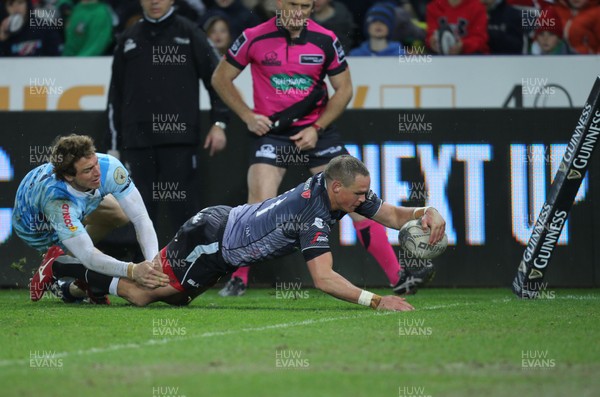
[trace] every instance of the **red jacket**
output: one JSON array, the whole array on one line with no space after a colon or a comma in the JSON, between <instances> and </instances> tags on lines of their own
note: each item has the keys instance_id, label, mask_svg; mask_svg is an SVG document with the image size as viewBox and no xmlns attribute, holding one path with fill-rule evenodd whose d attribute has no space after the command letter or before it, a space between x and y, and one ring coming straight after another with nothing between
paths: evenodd
<instances>
[{"instance_id":1,"label":"red jacket","mask_svg":"<svg viewBox=\"0 0 600 397\"><path fill-rule=\"evenodd\" d=\"M426 15L427 29L426 42L429 44L431 36L441 25L448 23L457 38L458 36L463 43L462 54L485 53L489 53L488 41L487 18L487 14L485 6L478 0L463 0L456 6L451 6L447 0L433 0L428 4Z\"/></svg>"}]
</instances>

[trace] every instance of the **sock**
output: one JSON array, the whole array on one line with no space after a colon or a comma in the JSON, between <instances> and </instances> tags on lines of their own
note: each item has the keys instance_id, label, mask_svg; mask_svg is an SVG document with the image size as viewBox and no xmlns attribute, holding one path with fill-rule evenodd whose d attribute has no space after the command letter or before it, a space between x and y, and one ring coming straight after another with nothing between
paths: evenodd
<instances>
[{"instance_id":1,"label":"sock","mask_svg":"<svg viewBox=\"0 0 600 397\"><path fill-rule=\"evenodd\" d=\"M109 286L109 292L111 295L118 296L117 292L117 288L118 284L120 278L116 277L113 277L111 282Z\"/></svg>"},{"instance_id":2,"label":"sock","mask_svg":"<svg viewBox=\"0 0 600 397\"><path fill-rule=\"evenodd\" d=\"M388 240L384 226L370 219L368 219L358 222L352 222L355 228L359 239L361 243L376 260L388 278L391 285L395 285L399 280L399 272L401 268L395 253Z\"/></svg>"},{"instance_id":3,"label":"sock","mask_svg":"<svg viewBox=\"0 0 600 397\"><path fill-rule=\"evenodd\" d=\"M86 281L90 289L94 295L106 295L109 291L109 287L113 277L104 275L88 269L80 263L63 263L56 260L53 265L53 273L56 278L69 277L81 280Z\"/></svg>"},{"instance_id":4,"label":"sock","mask_svg":"<svg viewBox=\"0 0 600 397\"><path fill-rule=\"evenodd\" d=\"M85 273L87 270L83 264L79 263L66 263L60 262L60 257L52 264L52 270L55 278L59 279L65 277L71 277L76 279L85 280Z\"/></svg>"},{"instance_id":5,"label":"sock","mask_svg":"<svg viewBox=\"0 0 600 397\"><path fill-rule=\"evenodd\" d=\"M112 281L114 277L98 273L94 271L87 269L84 280L88 283L88 285L93 296L103 296L109 293L110 286Z\"/></svg>"},{"instance_id":6,"label":"sock","mask_svg":"<svg viewBox=\"0 0 600 397\"><path fill-rule=\"evenodd\" d=\"M249 267L247 266L245 267L241 267L232 274L231 278L235 277L239 277L246 286L248 285L248 281Z\"/></svg>"}]
</instances>

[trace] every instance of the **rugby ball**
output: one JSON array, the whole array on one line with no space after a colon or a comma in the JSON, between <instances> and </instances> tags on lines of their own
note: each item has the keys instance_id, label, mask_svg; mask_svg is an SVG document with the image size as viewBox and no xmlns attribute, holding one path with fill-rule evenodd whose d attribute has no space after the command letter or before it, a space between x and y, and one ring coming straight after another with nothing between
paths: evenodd
<instances>
[{"instance_id":1,"label":"rugby ball","mask_svg":"<svg viewBox=\"0 0 600 397\"><path fill-rule=\"evenodd\" d=\"M447 247L448 243L447 235L445 234L439 242L433 245L429 245L430 230L424 230L421 225L421 218L409 221L400 229L398 237L400 246L403 250L408 252L412 257L420 259L431 259L435 258L443 253Z\"/></svg>"},{"instance_id":2,"label":"rugby ball","mask_svg":"<svg viewBox=\"0 0 600 397\"><path fill-rule=\"evenodd\" d=\"M9 17L8 26L8 31L12 34L16 33L22 28L24 23L24 19L22 15L20 14L14 14Z\"/></svg>"},{"instance_id":3,"label":"rugby ball","mask_svg":"<svg viewBox=\"0 0 600 397\"><path fill-rule=\"evenodd\" d=\"M444 55L448 55L451 48L457 43L457 39L449 27L443 29L437 30L438 36L438 42L440 54Z\"/></svg>"}]
</instances>

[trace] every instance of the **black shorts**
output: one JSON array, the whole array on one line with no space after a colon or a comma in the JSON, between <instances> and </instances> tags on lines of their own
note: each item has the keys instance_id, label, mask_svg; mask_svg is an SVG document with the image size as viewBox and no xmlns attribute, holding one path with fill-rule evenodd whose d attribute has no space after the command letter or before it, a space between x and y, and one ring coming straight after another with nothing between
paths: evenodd
<instances>
[{"instance_id":1,"label":"black shorts","mask_svg":"<svg viewBox=\"0 0 600 397\"><path fill-rule=\"evenodd\" d=\"M304 166L310 169L327 164L334 157L348 153L337 131L334 127L327 128L324 133L320 136L314 149L306 151L300 151L289 137L294 135L306 127L296 127L284 135L267 135L260 137L253 135L253 142L250 146L249 161L250 165L259 163L268 164L282 168L286 168L290 166Z\"/></svg>"},{"instance_id":2,"label":"black shorts","mask_svg":"<svg viewBox=\"0 0 600 397\"><path fill-rule=\"evenodd\" d=\"M179 291L190 290L204 290L211 287L222 277L233 273L237 268L225 262L221 253L222 240L225 227L231 207L225 206L215 206L203 209L194 216L184 223L170 243L160 252L163 270L171 280L170 284Z\"/></svg>"}]
</instances>

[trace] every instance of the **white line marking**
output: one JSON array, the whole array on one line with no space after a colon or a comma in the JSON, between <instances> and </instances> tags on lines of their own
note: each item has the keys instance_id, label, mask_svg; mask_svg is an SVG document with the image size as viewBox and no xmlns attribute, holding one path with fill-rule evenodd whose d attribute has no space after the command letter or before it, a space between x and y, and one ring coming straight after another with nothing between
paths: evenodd
<instances>
[{"instance_id":1,"label":"white line marking","mask_svg":"<svg viewBox=\"0 0 600 397\"><path fill-rule=\"evenodd\" d=\"M94 347L84 350L80 350L69 352L59 352L54 354L51 358L63 358L71 356L82 356L86 355L110 352L126 349L133 349L158 345L164 345L173 342L177 342L195 339L229 335L246 332L259 332L271 330L324 323L343 320L366 318L373 316L383 316L401 313L397 312L385 311L387 312L371 312L364 314L331 318L316 319L310 319L297 322L283 323L250 328L245 328L237 330L219 331L207 332L200 334L187 337L155 339L151 339L144 342L138 343L116 344L101 348ZM29 363L29 360L0 360L0 367L16 365L23 365ZM421 310L434 310L456 306L465 305L460 303L455 303L446 306L442 305L426 307Z\"/></svg>"},{"instance_id":2,"label":"white line marking","mask_svg":"<svg viewBox=\"0 0 600 397\"><path fill-rule=\"evenodd\" d=\"M110 352L127 349L133 349L157 345L164 345L173 342L177 342L195 339L229 335L245 332L257 332L308 325L324 323L343 320L367 318L371 316L383 316L400 313L398 312L371 312L364 314L331 318L316 319L312 319L296 322L275 324L258 327L235 330L206 332L204 333L187 337L155 339L151 339L140 343L116 344L101 348L94 347L84 350L80 350L69 352L60 352L55 354L52 358L62 358L72 356L80 356ZM420 308L416 310L435 310L452 308L460 306L467 306L485 303L506 303L516 301L516 297L505 297L505 298L488 301L483 300L474 302L460 302L443 305L437 305ZM567 295L555 299L568 300L579 300L586 299L595 300L600 298L592 295L583 296ZM7 366L28 364L29 360L0 360L0 367Z\"/></svg>"}]
</instances>

